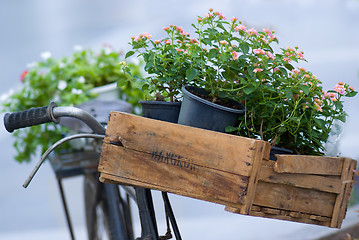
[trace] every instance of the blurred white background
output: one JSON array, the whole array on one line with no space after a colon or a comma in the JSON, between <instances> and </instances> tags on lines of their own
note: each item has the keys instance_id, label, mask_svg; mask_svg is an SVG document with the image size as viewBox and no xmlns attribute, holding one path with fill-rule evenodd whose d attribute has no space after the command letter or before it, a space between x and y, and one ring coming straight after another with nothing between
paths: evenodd
<instances>
[{"instance_id":1,"label":"blurred white background","mask_svg":"<svg viewBox=\"0 0 359 240\"><path fill-rule=\"evenodd\" d=\"M128 50L129 38L148 31L156 40L162 37L162 27L175 24L190 32L190 25L198 16L206 14L210 7L221 12L228 18L236 16L246 25L257 29L268 28L276 31L280 47L297 46L303 51L308 63L302 66L311 71L322 81L325 89L331 89L339 81L347 82L357 90L359 85L359 0L321 0L317 1L303 0L286 1L282 0L216 0L196 1L182 0L126 1L110 0L104 1L86 0L67 0L0 1L0 95L5 94L11 89L17 89L20 84L20 74L25 70L28 63L40 60L40 54L45 51L50 51L54 57L60 57L71 53L75 45L98 48L105 44L110 44L116 49ZM3 128L1 119L0 136L1 162L0 185L0 239L70 239L67 231L55 177L49 164L44 165L27 190L21 187L38 158L29 164L19 164L15 162L11 136ZM174 210L184 239L312 239L328 231L328 228L237 215L225 212L221 206L182 197L171 195ZM359 159L359 128L358 124L359 112L358 96L345 101L345 109L349 115L339 146L340 155ZM86 239L83 210L82 179L78 177L64 181L68 201L77 239ZM156 207L162 207L158 197L155 193ZM358 221L359 217L350 215L348 221Z\"/></svg>"}]
</instances>

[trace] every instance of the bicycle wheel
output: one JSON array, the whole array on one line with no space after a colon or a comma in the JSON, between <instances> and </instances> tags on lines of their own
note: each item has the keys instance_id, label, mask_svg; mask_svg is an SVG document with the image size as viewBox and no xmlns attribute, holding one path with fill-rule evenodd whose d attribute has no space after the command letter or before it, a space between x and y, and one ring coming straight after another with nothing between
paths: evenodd
<instances>
[{"instance_id":1,"label":"bicycle wheel","mask_svg":"<svg viewBox=\"0 0 359 240\"><path fill-rule=\"evenodd\" d=\"M97 174L87 174L84 178L84 189L86 222L88 235L88 240L122 240L131 239L129 226L132 227L132 223L125 222L125 216L123 212L123 201L120 196L118 187L117 185L100 183L98 180Z\"/></svg>"}]
</instances>

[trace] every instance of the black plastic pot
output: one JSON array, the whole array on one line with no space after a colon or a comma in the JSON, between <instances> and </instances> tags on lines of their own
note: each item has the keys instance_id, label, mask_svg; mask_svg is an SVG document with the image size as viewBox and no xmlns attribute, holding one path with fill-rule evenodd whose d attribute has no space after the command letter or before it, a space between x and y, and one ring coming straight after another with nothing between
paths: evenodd
<instances>
[{"instance_id":1,"label":"black plastic pot","mask_svg":"<svg viewBox=\"0 0 359 240\"><path fill-rule=\"evenodd\" d=\"M216 131L221 132L225 132L225 128L228 126L235 126L238 120L238 116L245 113L244 106L234 100L229 100L234 107L235 105L238 109L229 108L224 106L213 103L202 98L192 93L195 93L203 96L207 96L209 94L205 90L197 87L186 86L182 88L183 95L183 99L179 117L178 122L180 124L195 127Z\"/></svg>"},{"instance_id":2,"label":"black plastic pot","mask_svg":"<svg viewBox=\"0 0 359 240\"><path fill-rule=\"evenodd\" d=\"M153 101L142 101L138 103L140 103L142 107L142 116L153 119L165 121L175 123L177 123L180 110L181 106L181 102L175 102Z\"/></svg>"},{"instance_id":3,"label":"black plastic pot","mask_svg":"<svg viewBox=\"0 0 359 240\"><path fill-rule=\"evenodd\" d=\"M293 151L288 149L276 147L272 146L271 148L270 155L270 160L276 161L278 159L275 156L275 154L293 154Z\"/></svg>"}]
</instances>

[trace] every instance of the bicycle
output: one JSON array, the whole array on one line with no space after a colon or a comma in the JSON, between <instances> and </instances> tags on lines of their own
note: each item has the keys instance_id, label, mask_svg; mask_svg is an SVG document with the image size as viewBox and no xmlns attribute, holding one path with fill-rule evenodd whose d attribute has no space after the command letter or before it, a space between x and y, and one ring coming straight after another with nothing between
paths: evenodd
<instances>
[{"instance_id":1,"label":"bicycle","mask_svg":"<svg viewBox=\"0 0 359 240\"><path fill-rule=\"evenodd\" d=\"M50 156L50 161L56 175L71 239L75 239L62 184L62 179L79 175L84 175L84 195L87 232L89 240L109 239L111 240L134 239L133 224L131 213L131 199L137 204L141 228L141 237L135 239L151 240L162 240L172 238L170 223L174 234L177 240L181 239L181 237L167 193L162 191L162 197L164 202L167 224L167 233L163 236L159 236L152 198L151 190L141 188L102 183L98 179L97 165L99 159L102 141L105 136L106 128L106 122L103 107L113 108L118 102L107 102L103 104L99 101L93 101L81 106L87 110L76 107L62 107L53 102L46 106L13 113L6 113L4 117L4 124L7 131L12 132L17 129L24 128L46 123L60 124L60 119L64 120L61 124L79 133L65 137L54 144L43 154L23 186L27 187L47 157ZM55 149L64 143L78 138L87 139L93 139L84 143L82 150L73 150L69 152L53 153ZM77 119L72 121L69 119Z\"/></svg>"}]
</instances>

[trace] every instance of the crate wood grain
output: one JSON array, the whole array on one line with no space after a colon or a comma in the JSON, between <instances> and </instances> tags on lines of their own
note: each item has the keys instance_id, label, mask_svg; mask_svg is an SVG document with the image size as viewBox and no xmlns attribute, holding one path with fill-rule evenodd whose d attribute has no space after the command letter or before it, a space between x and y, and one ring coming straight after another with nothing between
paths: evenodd
<instances>
[{"instance_id":1,"label":"crate wood grain","mask_svg":"<svg viewBox=\"0 0 359 240\"><path fill-rule=\"evenodd\" d=\"M277 162L269 160L270 146L268 142L169 123L118 112L111 112L98 169L101 174L100 181L149 188L168 192L225 205L227 211L248 215L294 221L340 228L348 204L356 161L348 158L335 158L311 156L285 155L277 155Z\"/></svg>"}]
</instances>

